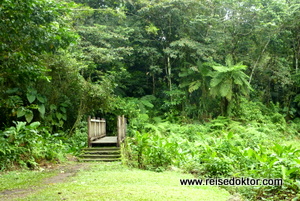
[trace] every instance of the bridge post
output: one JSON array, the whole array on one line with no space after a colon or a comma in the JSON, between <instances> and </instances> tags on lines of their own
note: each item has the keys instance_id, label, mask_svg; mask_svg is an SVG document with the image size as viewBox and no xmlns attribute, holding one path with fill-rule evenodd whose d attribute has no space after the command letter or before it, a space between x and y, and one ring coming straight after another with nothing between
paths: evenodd
<instances>
[{"instance_id":1,"label":"bridge post","mask_svg":"<svg viewBox=\"0 0 300 201\"><path fill-rule=\"evenodd\" d=\"M91 116L88 116L88 121L87 119L88 123L88 147L91 147Z\"/></svg>"},{"instance_id":2,"label":"bridge post","mask_svg":"<svg viewBox=\"0 0 300 201\"><path fill-rule=\"evenodd\" d=\"M124 141L126 133L126 120L123 114L122 116L118 116L117 125L118 132L117 139L117 146L120 147L121 143Z\"/></svg>"}]
</instances>

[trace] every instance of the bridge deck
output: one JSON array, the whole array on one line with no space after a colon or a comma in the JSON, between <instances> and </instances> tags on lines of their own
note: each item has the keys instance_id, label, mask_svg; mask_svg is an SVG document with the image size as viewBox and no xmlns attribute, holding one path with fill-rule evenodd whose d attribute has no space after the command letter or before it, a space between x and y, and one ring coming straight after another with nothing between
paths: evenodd
<instances>
[{"instance_id":1,"label":"bridge deck","mask_svg":"<svg viewBox=\"0 0 300 201\"><path fill-rule=\"evenodd\" d=\"M92 141L92 144L108 144L113 143L111 144L117 143L117 136L106 136L104 137L94 141Z\"/></svg>"}]
</instances>

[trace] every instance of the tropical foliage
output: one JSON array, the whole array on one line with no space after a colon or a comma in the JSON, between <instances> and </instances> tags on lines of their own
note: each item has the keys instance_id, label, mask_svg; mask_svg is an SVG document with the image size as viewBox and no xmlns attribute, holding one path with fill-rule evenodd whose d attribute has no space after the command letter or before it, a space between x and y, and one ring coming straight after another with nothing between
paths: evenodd
<instances>
[{"instance_id":1,"label":"tropical foliage","mask_svg":"<svg viewBox=\"0 0 300 201\"><path fill-rule=\"evenodd\" d=\"M109 121L114 121L117 115L124 115L129 119L128 140L126 149L128 164L157 171L176 166L203 176L237 176L286 178L286 185L280 189L270 187L246 190L244 194L253 199L267 198L276 199L294 198L298 189L299 172L294 168L299 166L298 151L293 147L283 145L288 140L297 140L300 114L299 71L300 47L300 3L295 0L284 1L270 0L224 0L166 0L156 1L108 0L104 1L90 0L3 0L0 4L0 140L0 170L18 166L36 168L43 161L59 162L66 153L77 154L85 144L85 120L88 115L104 117ZM113 126L108 126L108 131L114 132Z\"/></svg>"},{"instance_id":2,"label":"tropical foliage","mask_svg":"<svg viewBox=\"0 0 300 201\"><path fill-rule=\"evenodd\" d=\"M133 137L127 139L125 146L125 163L131 166L157 171L162 171L167 169L176 167L191 173L200 178L282 178L284 182L284 186L254 186L232 187L223 187L234 193L240 193L244 197L251 200L279 200L298 199L300 187L299 182L299 164L300 151L299 146L295 147L288 143L282 144L282 140L289 142L298 133L296 125L288 125L283 121L271 121L276 117L272 117L263 123L259 123L254 120L243 123L220 117L208 123L204 124L193 124L183 125L173 124L169 122L147 123L141 131L134 130Z\"/></svg>"}]
</instances>

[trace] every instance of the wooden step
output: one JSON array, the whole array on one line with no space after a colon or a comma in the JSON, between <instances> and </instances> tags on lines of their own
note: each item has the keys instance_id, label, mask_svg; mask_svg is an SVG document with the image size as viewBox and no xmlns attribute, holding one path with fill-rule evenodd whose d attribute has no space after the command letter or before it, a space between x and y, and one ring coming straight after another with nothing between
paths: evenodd
<instances>
[{"instance_id":1,"label":"wooden step","mask_svg":"<svg viewBox=\"0 0 300 201\"><path fill-rule=\"evenodd\" d=\"M84 148L83 151L118 151L121 149L117 147L94 147L92 148Z\"/></svg>"},{"instance_id":2,"label":"wooden step","mask_svg":"<svg viewBox=\"0 0 300 201\"><path fill-rule=\"evenodd\" d=\"M78 157L83 161L87 161L85 162L92 161L108 161L106 162L113 161L119 161L121 157L121 152L119 147L96 147L98 148L93 147L91 148L85 148L82 150L82 154Z\"/></svg>"},{"instance_id":3,"label":"wooden step","mask_svg":"<svg viewBox=\"0 0 300 201\"><path fill-rule=\"evenodd\" d=\"M120 149L120 147L112 146L104 146L100 147L95 147L83 148L88 150L91 149Z\"/></svg>"},{"instance_id":4,"label":"wooden step","mask_svg":"<svg viewBox=\"0 0 300 201\"><path fill-rule=\"evenodd\" d=\"M119 161L122 159L118 158L105 158L97 159L99 158L95 158L93 159L80 159L80 161L87 162L110 162Z\"/></svg>"},{"instance_id":5,"label":"wooden step","mask_svg":"<svg viewBox=\"0 0 300 201\"><path fill-rule=\"evenodd\" d=\"M111 155L113 154L107 155L109 154L105 155L100 155L96 154L98 155L94 154L90 155L91 154L84 154L79 157L84 158L120 158L120 154Z\"/></svg>"},{"instance_id":6,"label":"wooden step","mask_svg":"<svg viewBox=\"0 0 300 201\"><path fill-rule=\"evenodd\" d=\"M120 155L120 151L84 151L83 154L96 155L103 155L116 154Z\"/></svg>"}]
</instances>

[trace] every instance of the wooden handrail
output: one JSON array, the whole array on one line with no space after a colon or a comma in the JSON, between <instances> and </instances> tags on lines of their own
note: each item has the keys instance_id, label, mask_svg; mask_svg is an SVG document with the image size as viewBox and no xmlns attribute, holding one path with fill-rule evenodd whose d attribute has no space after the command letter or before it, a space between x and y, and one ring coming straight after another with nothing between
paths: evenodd
<instances>
[{"instance_id":1,"label":"wooden handrail","mask_svg":"<svg viewBox=\"0 0 300 201\"><path fill-rule=\"evenodd\" d=\"M106 136L106 123L105 119L95 118L96 117L92 118L89 115L88 120L88 146L91 147L92 141Z\"/></svg>"}]
</instances>

